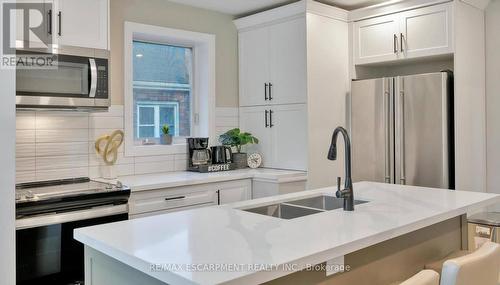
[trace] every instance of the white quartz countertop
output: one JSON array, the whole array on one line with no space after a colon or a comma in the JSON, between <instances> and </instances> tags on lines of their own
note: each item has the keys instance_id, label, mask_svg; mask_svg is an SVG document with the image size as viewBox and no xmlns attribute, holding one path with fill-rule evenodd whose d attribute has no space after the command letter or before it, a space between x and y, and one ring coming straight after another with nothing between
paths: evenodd
<instances>
[{"instance_id":1,"label":"white quartz countertop","mask_svg":"<svg viewBox=\"0 0 500 285\"><path fill-rule=\"evenodd\" d=\"M201 173L185 171L138 175L125 176L119 177L119 181L130 187L132 191L140 191L165 188L184 186L199 184L219 182L243 179L257 179L273 181L279 183L297 181L302 181L307 179L307 172L299 171L272 169L264 168L252 169L249 168L237 170L220 172L206 173Z\"/></svg>"},{"instance_id":2,"label":"white quartz countertop","mask_svg":"<svg viewBox=\"0 0 500 285\"><path fill-rule=\"evenodd\" d=\"M358 250L492 204L500 202L500 195L363 182L354 184L355 199L365 200L370 202L356 206L355 211L347 212L340 209L320 213L290 220L286 220L243 211L238 208L246 208L321 194L334 195L335 188L325 188L219 206L208 207L79 229L75 230L75 238L86 245L155 278L169 284L256 284L275 279L302 269L308 265L317 264ZM268 270L272 266L287 265L286 269ZM151 270L152 265L159 265L162 270Z\"/></svg>"}]
</instances>

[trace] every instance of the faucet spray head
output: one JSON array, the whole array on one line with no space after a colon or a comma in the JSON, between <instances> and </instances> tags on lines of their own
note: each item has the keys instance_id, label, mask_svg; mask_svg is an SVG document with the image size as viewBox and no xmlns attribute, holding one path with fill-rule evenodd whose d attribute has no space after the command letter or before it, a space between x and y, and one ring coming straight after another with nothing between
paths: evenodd
<instances>
[{"instance_id":1,"label":"faucet spray head","mask_svg":"<svg viewBox=\"0 0 500 285\"><path fill-rule=\"evenodd\" d=\"M328 154L328 158L329 160L333 160L333 161L337 159L337 149L336 144L337 143L333 142L332 143L330 146Z\"/></svg>"}]
</instances>

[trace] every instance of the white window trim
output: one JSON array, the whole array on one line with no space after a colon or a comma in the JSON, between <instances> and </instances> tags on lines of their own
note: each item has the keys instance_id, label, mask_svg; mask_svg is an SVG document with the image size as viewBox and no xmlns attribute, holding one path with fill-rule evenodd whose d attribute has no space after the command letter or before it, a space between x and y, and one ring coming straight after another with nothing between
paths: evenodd
<instances>
[{"instance_id":1,"label":"white window trim","mask_svg":"<svg viewBox=\"0 0 500 285\"><path fill-rule=\"evenodd\" d=\"M175 132L172 136L179 136L179 114L178 112L179 108L179 104L176 102L167 102L141 101L137 103L137 120L136 124L137 130L133 130L138 132L138 128L142 126L152 126L148 124L140 124L140 113L139 109L142 107L153 108L154 110L154 121L153 125L155 133L155 137L159 137L160 133L160 120L159 115L160 111L159 108L163 106L170 106L174 107L175 111L175 116L174 120L175 128Z\"/></svg>"},{"instance_id":2,"label":"white window trim","mask_svg":"<svg viewBox=\"0 0 500 285\"><path fill-rule=\"evenodd\" d=\"M143 146L134 144L134 126L133 79L133 63L132 59L133 47L133 40L138 40L193 47L193 83L192 98L197 98L192 102L196 120L192 120L191 135L198 137L208 137L213 143L215 136L215 35L181 30L130 22L124 22L124 119L125 133L124 146L125 156L140 156L174 154L184 154L187 150L185 142L171 145L161 145Z\"/></svg>"}]
</instances>

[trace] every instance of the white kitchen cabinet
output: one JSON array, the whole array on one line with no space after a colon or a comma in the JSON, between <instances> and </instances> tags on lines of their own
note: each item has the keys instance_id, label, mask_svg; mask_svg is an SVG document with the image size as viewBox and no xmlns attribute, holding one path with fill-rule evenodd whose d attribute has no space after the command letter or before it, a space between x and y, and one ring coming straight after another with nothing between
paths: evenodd
<instances>
[{"instance_id":1,"label":"white kitchen cabinet","mask_svg":"<svg viewBox=\"0 0 500 285\"><path fill-rule=\"evenodd\" d=\"M306 76L307 78L306 39L306 22L305 17L295 19L270 26L270 34L269 48L270 54L269 58L270 64L270 85L268 95L270 98L269 102L271 105L278 104L306 103L307 97Z\"/></svg>"},{"instance_id":2,"label":"white kitchen cabinet","mask_svg":"<svg viewBox=\"0 0 500 285\"><path fill-rule=\"evenodd\" d=\"M218 196L218 204L220 205L243 201L252 199L252 184L251 180L247 179L245 180L241 180L231 181L213 184L217 188L216 192Z\"/></svg>"},{"instance_id":3,"label":"white kitchen cabinet","mask_svg":"<svg viewBox=\"0 0 500 285\"><path fill-rule=\"evenodd\" d=\"M269 126L269 106L258 106L256 107L242 107L239 112L240 120L239 118L240 128L245 131L250 133L259 139L259 144L248 145L245 150L250 153L257 152L261 154L263 158L263 167L271 167L270 161L268 160L272 155L272 141Z\"/></svg>"},{"instance_id":4,"label":"white kitchen cabinet","mask_svg":"<svg viewBox=\"0 0 500 285\"><path fill-rule=\"evenodd\" d=\"M308 129L307 126L307 105L303 104L291 104L289 105L279 105L270 107L270 117L271 147L271 160L269 164L273 168L300 170L307 170Z\"/></svg>"},{"instance_id":5,"label":"white kitchen cabinet","mask_svg":"<svg viewBox=\"0 0 500 285\"><path fill-rule=\"evenodd\" d=\"M269 37L269 27L264 27L239 34L239 42L240 90L240 105L245 106L252 106L263 105L267 103L268 98L267 96L269 80L269 51L268 47Z\"/></svg>"},{"instance_id":6,"label":"white kitchen cabinet","mask_svg":"<svg viewBox=\"0 0 500 285\"><path fill-rule=\"evenodd\" d=\"M260 139L259 144L254 145L249 147L248 151L252 152L257 151L263 156L263 167L298 170L307 170L307 104L287 104L282 105L251 107L244 107L240 108L240 125L242 129L251 133L255 136Z\"/></svg>"},{"instance_id":7,"label":"white kitchen cabinet","mask_svg":"<svg viewBox=\"0 0 500 285\"><path fill-rule=\"evenodd\" d=\"M355 60L357 64L385 61L390 61L398 59L399 55L399 43L398 39L399 29L399 15L388 15L357 22L354 25L354 30L353 41Z\"/></svg>"},{"instance_id":8,"label":"white kitchen cabinet","mask_svg":"<svg viewBox=\"0 0 500 285\"><path fill-rule=\"evenodd\" d=\"M129 218L136 218L196 208L247 200L252 198L251 179L244 179L225 182L200 184L200 185L187 186L132 192L129 201Z\"/></svg>"},{"instance_id":9,"label":"white kitchen cabinet","mask_svg":"<svg viewBox=\"0 0 500 285\"><path fill-rule=\"evenodd\" d=\"M37 48L48 48L44 43L50 43L50 38L52 35L50 29L48 20L53 12L50 4L53 2L48 0L44 1L35 2L31 0L16 0L17 9L15 10L16 24L16 47L21 49L26 48ZM34 4L44 5L41 11L37 10L33 10L28 13L29 19L24 19L24 9L31 9L35 7ZM39 23L41 23L37 29L37 33L32 32L24 33L26 32L25 28L28 23L33 26Z\"/></svg>"},{"instance_id":10,"label":"white kitchen cabinet","mask_svg":"<svg viewBox=\"0 0 500 285\"><path fill-rule=\"evenodd\" d=\"M240 106L252 106L297 103L306 103L306 47L305 16L276 24L243 31L239 33L240 99Z\"/></svg>"},{"instance_id":11,"label":"white kitchen cabinet","mask_svg":"<svg viewBox=\"0 0 500 285\"><path fill-rule=\"evenodd\" d=\"M102 49L108 49L108 0L58 0L54 2L56 12L53 16L53 21L54 32L57 38L58 44L63 45Z\"/></svg>"},{"instance_id":12,"label":"white kitchen cabinet","mask_svg":"<svg viewBox=\"0 0 500 285\"><path fill-rule=\"evenodd\" d=\"M385 62L430 56L449 54L453 53L452 23L453 19L452 14L452 3L446 3L444 4L436 5L383 16L376 17L365 20L356 21L353 26L353 42L354 64L364 64Z\"/></svg>"},{"instance_id":13,"label":"white kitchen cabinet","mask_svg":"<svg viewBox=\"0 0 500 285\"><path fill-rule=\"evenodd\" d=\"M400 41L403 45L400 49L403 54L404 58L412 58L442 54L453 53L452 24L452 6L449 4L442 4L409 11L401 13L400 18L401 31L400 36Z\"/></svg>"}]
</instances>

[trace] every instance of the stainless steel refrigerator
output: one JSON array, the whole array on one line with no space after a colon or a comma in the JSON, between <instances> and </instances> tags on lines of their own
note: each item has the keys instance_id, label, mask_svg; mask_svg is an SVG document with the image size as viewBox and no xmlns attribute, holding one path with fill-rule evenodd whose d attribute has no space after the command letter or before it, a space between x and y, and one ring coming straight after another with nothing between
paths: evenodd
<instances>
[{"instance_id":1,"label":"stainless steel refrigerator","mask_svg":"<svg viewBox=\"0 0 500 285\"><path fill-rule=\"evenodd\" d=\"M453 82L452 72L440 72L425 74L364 80L357 80L352 82L350 101L350 125L352 145L352 175L354 181L371 181L429 187L454 189Z\"/></svg>"}]
</instances>

